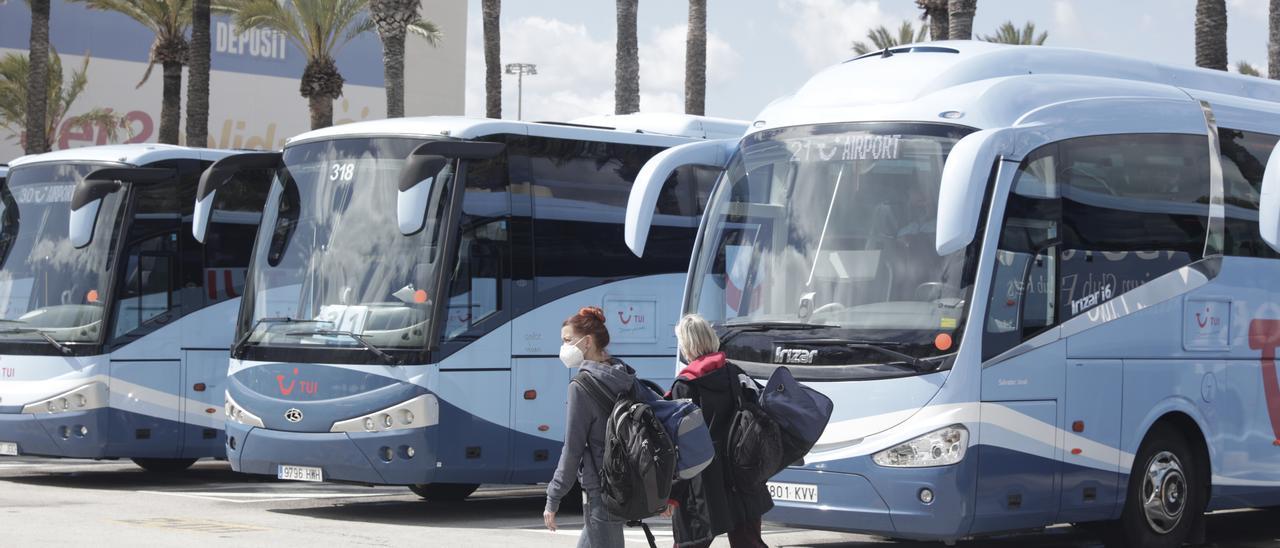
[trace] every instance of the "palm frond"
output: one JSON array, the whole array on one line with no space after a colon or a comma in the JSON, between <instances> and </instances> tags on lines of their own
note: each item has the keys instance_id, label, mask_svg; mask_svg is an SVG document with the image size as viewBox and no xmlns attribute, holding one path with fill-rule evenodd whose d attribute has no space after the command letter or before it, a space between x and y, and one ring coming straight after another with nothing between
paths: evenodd
<instances>
[{"instance_id":1,"label":"palm frond","mask_svg":"<svg viewBox=\"0 0 1280 548\"><path fill-rule=\"evenodd\" d=\"M424 39L429 46L438 47L442 42L444 38L444 34L434 22L424 19L419 19L409 25L408 31L412 34Z\"/></svg>"}]
</instances>

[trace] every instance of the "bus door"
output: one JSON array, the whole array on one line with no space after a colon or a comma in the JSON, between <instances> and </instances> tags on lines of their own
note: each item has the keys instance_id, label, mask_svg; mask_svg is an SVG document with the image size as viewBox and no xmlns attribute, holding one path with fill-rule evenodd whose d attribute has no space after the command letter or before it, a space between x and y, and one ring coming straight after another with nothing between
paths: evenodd
<instances>
[{"instance_id":1,"label":"bus door","mask_svg":"<svg viewBox=\"0 0 1280 548\"><path fill-rule=\"evenodd\" d=\"M112 297L112 313L107 329L107 347L110 353L110 437L106 455L114 456L173 458L181 451L182 440L180 385L182 372L180 328L174 322L181 317L184 297L180 272L181 195L187 185L194 194L194 178L183 178L183 172L190 168L198 174L198 165L188 166L186 160L172 160L141 168L108 168L89 175L82 187L86 191L100 180L125 181L130 195L129 218L124 226ZM114 238L112 234L94 234L94 238ZM102 293L103 288L94 288L90 293Z\"/></svg>"},{"instance_id":2,"label":"bus door","mask_svg":"<svg viewBox=\"0 0 1280 548\"><path fill-rule=\"evenodd\" d=\"M1037 170L1022 169L1014 176L1013 164L1002 165L1000 178L1015 177L1002 223L984 327L981 393L982 424L977 446L978 486L975 492L973 533L1038 527L1055 521L1059 506L1061 455L1057 431L1066 343L1055 338L1049 328L1055 324L1060 233L1052 209L1057 206L1045 198L1045 182ZM1015 348L1029 349L1019 355Z\"/></svg>"},{"instance_id":3,"label":"bus door","mask_svg":"<svg viewBox=\"0 0 1280 548\"><path fill-rule=\"evenodd\" d=\"M434 388L440 399L440 424L437 442L438 480L445 483L503 482L507 478L511 447L511 387L512 383L511 312L511 196L508 191L505 154L489 160L462 160L463 193L456 220L455 253L443 254L453 259L440 266L445 282L441 304L446 308L440 333L439 382Z\"/></svg>"},{"instance_id":4,"label":"bus door","mask_svg":"<svg viewBox=\"0 0 1280 548\"><path fill-rule=\"evenodd\" d=\"M274 169L257 167L239 169L212 198L212 208L203 246L193 238L190 225L185 225L181 231L183 248L182 272L186 312L192 315L183 325L183 389L184 457L195 458L222 454L224 441L223 410L229 354L239 307L254 240ZM195 200L186 198L184 204L192 204Z\"/></svg>"}]
</instances>

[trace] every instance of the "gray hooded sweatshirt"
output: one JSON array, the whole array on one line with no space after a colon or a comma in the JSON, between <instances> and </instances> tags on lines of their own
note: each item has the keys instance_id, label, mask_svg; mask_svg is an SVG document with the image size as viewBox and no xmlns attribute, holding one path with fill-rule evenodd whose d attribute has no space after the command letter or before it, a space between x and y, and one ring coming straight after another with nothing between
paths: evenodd
<instances>
[{"instance_id":1,"label":"gray hooded sweatshirt","mask_svg":"<svg viewBox=\"0 0 1280 548\"><path fill-rule=\"evenodd\" d=\"M547 488L546 512L557 512L562 499L574 485L574 473L585 491L598 491L601 487L599 472L603 460L607 415L583 388L576 383L570 383L568 392L565 443L555 473ZM579 368L599 381L613 394L632 389L635 382L634 371L619 359L611 358L609 364L586 360Z\"/></svg>"}]
</instances>

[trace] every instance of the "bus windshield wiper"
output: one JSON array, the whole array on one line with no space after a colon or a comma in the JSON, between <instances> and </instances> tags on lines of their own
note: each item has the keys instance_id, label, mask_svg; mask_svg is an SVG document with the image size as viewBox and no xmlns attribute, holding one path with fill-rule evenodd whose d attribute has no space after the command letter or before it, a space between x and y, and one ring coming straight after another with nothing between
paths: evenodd
<instances>
[{"instance_id":1,"label":"bus windshield wiper","mask_svg":"<svg viewBox=\"0 0 1280 548\"><path fill-rule=\"evenodd\" d=\"M935 368L935 364L917 357L913 356L876 344L862 342L846 343L847 347L855 349L868 350L893 358L908 364L915 369L921 371L929 371Z\"/></svg>"},{"instance_id":2,"label":"bus windshield wiper","mask_svg":"<svg viewBox=\"0 0 1280 548\"><path fill-rule=\"evenodd\" d=\"M387 365L397 366L401 365L400 361L380 348L370 342L362 335L350 331L332 330L315 330L309 331L287 332L286 336L298 337L311 336L346 336L356 341L360 346L369 351L384 361Z\"/></svg>"},{"instance_id":3,"label":"bus windshield wiper","mask_svg":"<svg viewBox=\"0 0 1280 548\"><path fill-rule=\"evenodd\" d=\"M729 324L723 324L727 334L720 340L722 345L744 332L755 332L773 330L788 330L805 331L836 327L828 324L817 324L777 321L779 322L761 321L755 322L748 322Z\"/></svg>"},{"instance_id":4,"label":"bus windshield wiper","mask_svg":"<svg viewBox=\"0 0 1280 548\"><path fill-rule=\"evenodd\" d=\"M0 334L29 334L33 333L38 335L42 339L65 355L69 355L73 354L73 350L69 347L54 338L46 332L42 330L34 328L16 328L0 331Z\"/></svg>"},{"instance_id":5,"label":"bus windshield wiper","mask_svg":"<svg viewBox=\"0 0 1280 548\"><path fill-rule=\"evenodd\" d=\"M240 357L240 351L249 341L259 326L263 324L280 323L332 323L324 320L311 320L299 319L288 317L265 317L257 320L232 346L232 351L233 357Z\"/></svg>"}]
</instances>

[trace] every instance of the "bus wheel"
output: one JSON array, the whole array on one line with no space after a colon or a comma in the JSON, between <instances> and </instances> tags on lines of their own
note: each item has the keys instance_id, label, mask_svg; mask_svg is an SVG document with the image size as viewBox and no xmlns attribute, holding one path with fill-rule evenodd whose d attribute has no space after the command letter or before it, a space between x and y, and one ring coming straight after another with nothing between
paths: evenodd
<instances>
[{"instance_id":1,"label":"bus wheel","mask_svg":"<svg viewBox=\"0 0 1280 548\"><path fill-rule=\"evenodd\" d=\"M1169 425L1161 424L1151 430L1135 458L1121 520L1126 544L1137 547L1172 548L1180 546L1186 541L1196 520L1204 507L1202 496L1205 487L1200 484L1198 464L1185 438Z\"/></svg>"},{"instance_id":2,"label":"bus wheel","mask_svg":"<svg viewBox=\"0 0 1280 548\"><path fill-rule=\"evenodd\" d=\"M168 459L146 458L135 458L131 460L140 467L149 472L162 474L182 472L191 467L198 459Z\"/></svg>"},{"instance_id":3,"label":"bus wheel","mask_svg":"<svg viewBox=\"0 0 1280 548\"><path fill-rule=\"evenodd\" d=\"M422 498L429 501L436 502L455 502L464 500L479 488L479 484L465 484L434 483L430 484L425 484L409 485L410 490Z\"/></svg>"}]
</instances>

